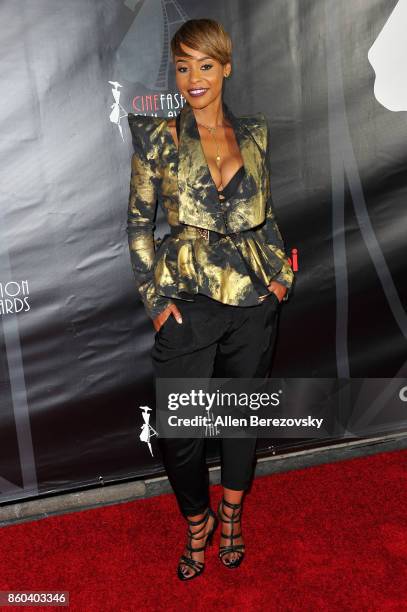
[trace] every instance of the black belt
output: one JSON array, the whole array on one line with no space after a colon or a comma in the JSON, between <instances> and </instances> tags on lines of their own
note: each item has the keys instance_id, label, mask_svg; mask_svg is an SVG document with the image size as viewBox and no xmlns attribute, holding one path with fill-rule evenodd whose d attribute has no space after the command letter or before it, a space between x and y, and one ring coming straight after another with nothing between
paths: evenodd
<instances>
[{"instance_id":1,"label":"black belt","mask_svg":"<svg viewBox=\"0 0 407 612\"><path fill-rule=\"evenodd\" d=\"M177 237L180 234L184 233L186 238L194 236L198 238L204 239L210 243L214 243L227 236L233 240L237 238L242 232L238 232L227 234L225 234L204 228L193 226L185 226L180 225L176 226L171 226L170 230L171 232L171 236Z\"/></svg>"}]
</instances>

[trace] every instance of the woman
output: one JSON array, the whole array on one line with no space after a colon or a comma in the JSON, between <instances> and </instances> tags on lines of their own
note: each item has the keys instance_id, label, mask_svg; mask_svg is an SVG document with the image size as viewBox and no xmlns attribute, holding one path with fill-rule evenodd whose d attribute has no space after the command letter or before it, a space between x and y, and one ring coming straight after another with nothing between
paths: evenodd
<instances>
[{"instance_id":1,"label":"woman","mask_svg":"<svg viewBox=\"0 0 407 612\"><path fill-rule=\"evenodd\" d=\"M222 99L223 82L231 73L231 39L220 24L210 19L194 19L184 23L171 40L172 57L176 68L176 85L187 102L175 119L128 115L134 145L128 215L128 234L132 265L139 292L156 331L152 357L155 375L159 377L266 377L271 363L279 305L292 289L293 275L273 213L269 182L267 122L263 114L236 118ZM216 516L210 507L204 439L163 439L159 441L165 467L182 513L189 523L188 540L178 566L178 578L185 580L197 577L204 570L204 552L220 520L222 527L219 556L226 568L238 568L246 551L240 524L243 494L250 486L255 456L256 438L222 439L222 476L223 494ZM157 196L166 214L171 231L156 250L153 235Z\"/></svg>"}]
</instances>

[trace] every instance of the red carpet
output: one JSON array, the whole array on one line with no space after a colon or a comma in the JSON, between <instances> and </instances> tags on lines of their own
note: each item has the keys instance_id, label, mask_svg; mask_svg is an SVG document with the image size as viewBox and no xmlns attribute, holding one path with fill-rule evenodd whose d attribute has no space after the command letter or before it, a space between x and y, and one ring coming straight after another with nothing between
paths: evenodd
<instances>
[{"instance_id":1,"label":"red carpet","mask_svg":"<svg viewBox=\"0 0 407 612\"><path fill-rule=\"evenodd\" d=\"M236 570L223 569L216 557L220 530L216 534L213 547L207 550L205 574L192 582L182 583L176 576L176 565L185 541L186 526L178 512L174 497L170 495L53 517L0 529L0 590L65 590L71 593L69 611L196 610L251 610L263 608L275 611L330 611L369 610L402 612L407 608L407 452L403 450L304 469L257 479L245 503L242 526L248 552L242 566ZM212 505L215 509L220 493L220 486L212 487ZM13 609L40 610L52 608L26 607Z\"/></svg>"}]
</instances>

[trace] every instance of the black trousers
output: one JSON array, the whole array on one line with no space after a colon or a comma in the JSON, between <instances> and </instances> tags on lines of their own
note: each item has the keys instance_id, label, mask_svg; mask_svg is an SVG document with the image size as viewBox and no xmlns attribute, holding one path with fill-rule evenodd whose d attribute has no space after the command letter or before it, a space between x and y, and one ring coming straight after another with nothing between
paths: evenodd
<instances>
[{"instance_id":1,"label":"black trousers","mask_svg":"<svg viewBox=\"0 0 407 612\"><path fill-rule=\"evenodd\" d=\"M275 341L280 301L272 292L260 305L245 307L225 305L202 294L196 294L194 302L174 300L184 320L180 325L171 314L155 335L155 342L151 354L155 376L162 378L207 378L214 377L265 378L269 373ZM157 438L164 465L180 509L184 516L200 514L209 506L209 474L206 462L206 438ZM249 488L253 475L257 438L222 438L221 443L221 484L225 487L240 491Z\"/></svg>"}]
</instances>

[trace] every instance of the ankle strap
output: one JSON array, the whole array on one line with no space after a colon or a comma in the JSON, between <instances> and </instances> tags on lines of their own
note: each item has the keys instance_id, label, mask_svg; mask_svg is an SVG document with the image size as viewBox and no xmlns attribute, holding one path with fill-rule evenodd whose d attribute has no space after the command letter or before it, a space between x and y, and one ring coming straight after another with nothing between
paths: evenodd
<instances>
[{"instance_id":1,"label":"ankle strap","mask_svg":"<svg viewBox=\"0 0 407 612\"><path fill-rule=\"evenodd\" d=\"M232 509L237 509L241 507L242 503L236 504L231 503L224 499L224 496L222 499L222 504L223 504L227 507L231 508Z\"/></svg>"}]
</instances>

